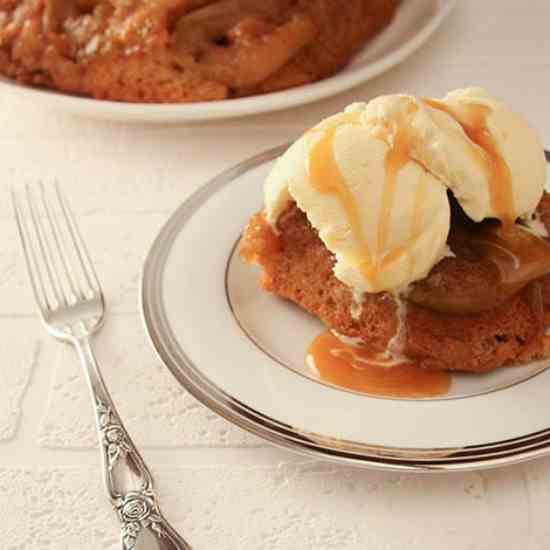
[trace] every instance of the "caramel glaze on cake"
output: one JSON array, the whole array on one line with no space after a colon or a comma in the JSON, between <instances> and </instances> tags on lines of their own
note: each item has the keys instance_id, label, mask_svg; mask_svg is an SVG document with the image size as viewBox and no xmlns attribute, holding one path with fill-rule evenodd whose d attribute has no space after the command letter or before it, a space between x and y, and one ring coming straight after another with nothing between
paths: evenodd
<instances>
[{"instance_id":1,"label":"caramel glaze on cake","mask_svg":"<svg viewBox=\"0 0 550 550\"><path fill-rule=\"evenodd\" d=\"M453 215L449 243L460 251L457 257L445 258L434 267L427 278L414 285L407 303L404 354L419 366L431 369L482 372L543 356L545 328L550 321L550 275L546 275L513 293L495 307L476 313L445 312L418 305L427 301L431 294L446 289L453 293L491 297L491 289L497 283L498 269L491 261L480 261L480 256L465 247L463 215L453 200ZM359 319L352 317L352 291L333 275L334 257L322 242L302 211L292 203L277 221L278 234L274 233L261 215L254 217L244 233L242 252L246 260L258 262L263 272L261 285L264 289L294 302L322 320L328 327L343 335L360 338L374 351L384 351L397 330L398 319L396 302L389 293L365 294ZM550 231L550 195L545 193L537 209L545 226Z\"/></svg>"},{"instance_id":2,"label":"caramel glaze on cake","mask_svg":"<svg viewBox=\"0 0 550 550\"><path fill-rule=\"evenodd\" d=\"M23 83L106 99L133 102L183 102L217 100L275 91L319 80L340 70L364 43L390 22L399 0L215 0L0 0L0 74Z\"/></svg>"}]
</instances>

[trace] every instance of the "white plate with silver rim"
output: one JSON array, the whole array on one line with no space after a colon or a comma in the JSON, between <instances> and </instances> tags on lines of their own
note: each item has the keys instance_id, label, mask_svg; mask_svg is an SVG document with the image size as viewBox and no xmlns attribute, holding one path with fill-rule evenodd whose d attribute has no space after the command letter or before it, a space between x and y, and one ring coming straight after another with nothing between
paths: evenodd
<instances>
[{"instance_id":1,"label":"white plate with silver rim","mask_svg":"<svg viewBox=\"0 0 550 550\"><path fill-rule=\"evenodd\" d=\"M354 465L393 470L428 471L465 470L503 465L550 453L550 361L535 362L482 375L454 374L450 391L445 397L416 400L378 397L355 393L319 381L305 366L306 349L313 338L323 330L321 323L291 304L259 289L257 270L242 263L236 250L240 234L251 215L262 208L262 184L276 157L286 149L281 147L249 159L206 184L179 207L158 235L145 263L142 284L142 313L155 351L181 384L202 403L235 424L271 442L293 450Z\"/></svg>"},{"instance_id":2,"label":"white plate with silver rim","mask_svg":"<svg viewBox=\"0 0 550 550\"><path fill-rule=\"evenodd\" d=\"M334 76L315 83L284 91L257 96L230 100L181 104L135 104L98 100L27 87L0 77L0 91L12 93L49 108L87 117L107 120L162 123L200 121L227 118L279 110L319 100L349 89L378 75L402 61L424 43L443 21L454 6L456 0L403 0L394 20L383 32L368 43L346 68Z\"/></svg>"}]
</instances>

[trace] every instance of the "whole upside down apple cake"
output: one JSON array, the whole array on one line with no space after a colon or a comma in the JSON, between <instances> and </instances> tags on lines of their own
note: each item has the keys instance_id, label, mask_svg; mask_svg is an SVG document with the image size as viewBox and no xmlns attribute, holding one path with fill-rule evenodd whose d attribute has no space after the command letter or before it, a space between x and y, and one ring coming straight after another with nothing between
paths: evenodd
<instances>
[{"instance_id":1,"label":"whole upside down apple cake","mask_svg":"<svg viewBox=\"0 0 550 550\"><path fill-rule=\"evenodd\" d=\"M263 289L293 301L321 319L332 332L322 337L335 356L343 341L360 365L396 366L405 362L414 363L417 372L453 370L483 372L547 355L545 333L550 317L550 196L544 192L546 166L544 151L535 133L521 117L480 89L471 88L450 93L443 100L423 99L402 95L386 96L351 106L308 131L278 161L265 182L265 209L253 217L242 238L241 253L246 260L260 265Z\"/></svg>"},{"instance_id":2,"label":"whole upside down apple cake","mask_svg":"<svg viewBox=\"0 0 550 550\"><path fill-rule=\"evenodd\" d=\"M211 0L0 0L0 73L22 83L105 99L133 102L184 102L218 100L280 90L319 80L339 71L365 42L391 21L399 0Z\"/></svg>"}]
</instances>

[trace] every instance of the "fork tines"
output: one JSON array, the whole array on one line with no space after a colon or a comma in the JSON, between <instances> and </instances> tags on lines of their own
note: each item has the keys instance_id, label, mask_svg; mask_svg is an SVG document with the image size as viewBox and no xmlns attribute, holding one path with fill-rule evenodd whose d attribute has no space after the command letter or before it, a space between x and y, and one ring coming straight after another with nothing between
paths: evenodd
<instances>
[{"instance_id":1,"label":"fork tines","mask_svg":"<svg viewBox=\"0 0 550 550\"><path fill-rule=\"evenodd\" d=\"M50 187L41 183L35 186L26 185L24 190L19 192L12 188L12 200L31 282L35 296L43 315L47 314L63 306L69 306L79 302L101 296L101 288L86 247L78 228L71 210L57 183Z\"/></svg>"}]
</instances>

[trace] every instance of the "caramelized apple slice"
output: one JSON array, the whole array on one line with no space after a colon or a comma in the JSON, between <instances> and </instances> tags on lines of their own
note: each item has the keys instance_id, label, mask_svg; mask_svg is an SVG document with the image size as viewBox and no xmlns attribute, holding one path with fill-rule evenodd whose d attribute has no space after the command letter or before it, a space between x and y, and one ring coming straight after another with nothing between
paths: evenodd
<instances>
[{"instance_id":1,"label":"caramelized apple slice","mask_svg":"<svg viewBox=\"0 0 550 550\"><path fill-rule=\"evenodd\" d=\"M550 245L548 241L533 234L517 223L504 228L495 222L486 222L470 228L456 230L451 240L451 248L456 255L456 258L447 258L434 268L427 278L415 284L408 298L413 303L441 312L453 314L463 314L476 313L497 307L531 282L542 277L550 272Z\"/></svg>"},{"instance_id":2,"label":"caramelized apple slice","mask_svg":"<svg viewBox=\"0 0 550 550\"><path fill-rule=\"evenodd\" d=\"M261 3L250 0L225 0L184 15L177 22L174 29L173 37L178 54L176 64L189 65L189 55L193 58L192 63L208 77L225 84L233 89L243 89L255 86L279 70L305 46L315 38L317 29L310 17L302 13L297 13L289 17L285 15L285 1L269 0Z\"/></svg>"}]
</instances>

